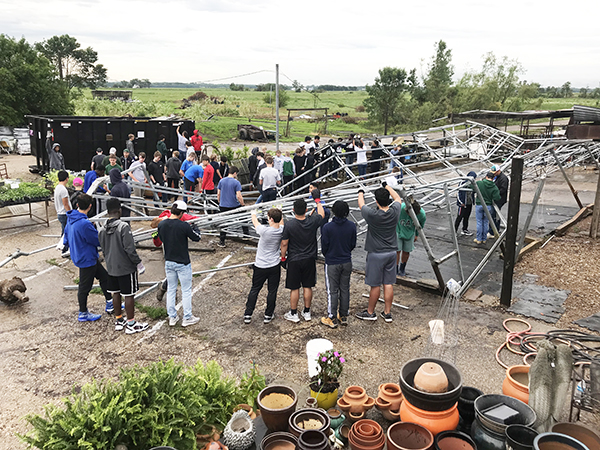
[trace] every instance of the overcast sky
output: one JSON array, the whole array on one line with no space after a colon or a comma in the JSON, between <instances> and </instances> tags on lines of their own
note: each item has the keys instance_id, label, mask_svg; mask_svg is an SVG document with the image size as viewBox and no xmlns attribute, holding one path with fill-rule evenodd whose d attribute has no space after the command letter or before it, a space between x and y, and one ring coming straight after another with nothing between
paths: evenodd
<instances>
[{"instance_id":1,"label":"overcast sky","mask_svg":"<svg viewBox=\"0 0 600 450\"><path fill-rule=\"evenodd\" d=\"M372 83L379 69L386 66L425 69L437 41L444 40L452 51L456 79L467 70L480 68L483 54L492 51L495 55L518 59L525 69L524 79L557 87L570 80L573 87L600 87L600 1L553 1L505 0L501 2L458 0L403 1L383 0L357 1L193 0L145 1L115 0L0 0L1 33L17 38L23 37L33 43L57 35L68 34L78 39L83 47L91 46L98 52L99 62L107 66L110 81L147 78L153 81L205 82L254 84L274 81L274 65L279 62L282 83L289 84L295 79L305 85L317 84L362 85ZM235 78L230 77L264 70L254 75Z\"/></svg>"}]
</instances>

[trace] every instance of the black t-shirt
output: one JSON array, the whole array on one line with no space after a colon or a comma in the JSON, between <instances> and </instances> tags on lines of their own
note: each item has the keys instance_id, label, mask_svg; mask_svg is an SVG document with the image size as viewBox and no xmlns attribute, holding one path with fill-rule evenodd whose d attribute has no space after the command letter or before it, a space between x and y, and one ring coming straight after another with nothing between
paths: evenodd
<instances>
[{"instance_id":1,"label":"black t-shirt","mask_svg":"<svg viewBox=\"0 0 600 450\"><path fill-rule=\"evenodd\" d=\"M105 155L103 154L97 154L92 158L92 162L94 163L94 168L95 170L98 166L102 165Z\"/></svg>"},{"instance_id":2,"label":"black t-shirt","mask_svg":"<svg viewBox=\"0 0 600 450\"><path fill-rule=\"evenodd\" d=\"M156 183L163 183L164 179L163 175L165 172L164 168L164 164L161 159L157 162L152 161L148 164L147 169L148 173L153 177Z\"/></svg>"},{"instance_id":3,"label":"black t-shirt","mask_svg":"<svg viewBox=\"0 0 600 450\"><path fill-rule=\"evenodd\" d=\"M317 231L321 225L322 217L315 212L312 216L308 216L303 220L299 220L294 218L285 223L282 240L289 240L287 259L290 261L298 261L306 259L317 259Z\"/></svg>"},{"instance_id":4,"label":"black t-shirt","mask_svg":"<svg viewBox=\"0 0 600 450\"><path fill-rule=\"evenodd\" d=\"M296 171L296 175L298 175L303 174L306 163L306 155L303 156L295 155L293 159Z\"/></svg>"},{"instance_id":5,"label":"black t-shirt","mask_svg":"<svg viewBox=\"0 0 600 450\"><path fill-rule=\"evenodd\" d=\"M181 220L173 219L165 219L159 223L158 228L159 237L163 243L165 260L174 262L185 265L190 264L188 245L188 238L194 241L199 241L201 237L199 233L195 232L189 224Z\"/></svg>"}]
</instances>

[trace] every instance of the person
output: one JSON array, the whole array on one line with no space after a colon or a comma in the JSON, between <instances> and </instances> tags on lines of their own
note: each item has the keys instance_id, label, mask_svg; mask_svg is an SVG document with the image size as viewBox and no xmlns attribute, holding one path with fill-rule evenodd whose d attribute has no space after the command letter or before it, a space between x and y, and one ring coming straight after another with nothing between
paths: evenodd
<instances>
[{"instance_id":1,"label":"person","mask_svg":"<svg viewBox=\"0 0 600 450\"><path fill-rule=\"evenodd\" d=\"M305 136L305 137L304 141L299 143L299 147L303 149L307 155L313 147L314 149L314 145L312 142L312 138L309 136Z\"/></svg>"},{"instance_id":2,"label":"person","mask_svg":"<svg viewBox=\"0 0 600 450\"><path fill-rule=\"evenodd\" d=\"M221 157L219 165L219 173L221 177L221 179L226 178L229 174L229 169L228 160L226 156L221 156ZM215 184L218 186L218 183Z\"/></svg>"},{"instance_id":3,"label":"person","mask_svg":"<svg viewBox=\"0 0 600 450\"><path fill-rule=\"evenodd\" d=\"M390 186L394 187L400 184L397 178L402 176L400 167L396 166L392 168L391 173L389 176L385 177L385 182Z\"/></svg>"},{"instance_id":4,"label":"person","mask_svg":"<svg viewBox=\"0 0 600 450\"><path fill-rule=\"evenodd\" d=\"M227 177L222 179L217 186L217 200L219 203L219 208L220 212L224 212L245 206L244 200L241 194L242 187L237 178L239 170L236 166L231 166ZM225 247L226 232L221 229L219 242L217 245L220 247ZM243 235L248 235L249 231L247 226L242 226Z\"/></svg>"},{"instance_id":5,"label":"person","mask_svg":"<svg viewBox=\"0 0 600 450\"><path fill-rule=\"evenodd\" d=\"M474 192L470 187L472 181L466 180L461 183L458 191L457 200L458 211L454 226L456 232L457 231L462 221L462 230L461 235L466 236L473 236L472 232L468 230L468 224L474 201ZM466 176L476 179L477 173L471 170Z\"/></svg>"},{"instance_id":6,"label":"person","mask_svg":"<svg viewBox=\"0 0 600 450\"><path fill-rule=\"evenodd\" d=\"M180 169L180 175L182 179L185 175L186 171L196 163L195 158L195 151L194 153L193 151L184 156L185 160L182 163ZM181 154L180 157L181 159Z\"/></svg>"},{"instance_id":7,"label":"person","mask_svg":"<svg viewBox=\"0 0 600 450\"><path fill-rule=\"evenodd\" d=\"M57 214L57 218L61 226L61 236L63 235L67 222L67 211L71 211L72 207L70 200L69 193L66 187L69 180L69 173L62 169L58 174L58 183L54 190L54 204Z\"/></svg>"},{"instance_id":8,"label":"person","mask_svg":"<svg viewBox=\"0 0 600 450\"><path fill-rule=\"evenodd\" d=\"M500 200L495 203L500 211L505 203L506 205L509 186L509 180L507 176L502 172L499 165L493 165L490 171L494 173L494 178L493 180L497 187L500 193ZM495 225L497 230L501 229L500 228L501 222L494 207L492 207L490 212ZM492 239L495 237L490 223L487 237Z\"/></svg>"},{"instance_id":9,"label":"person","mask_svg":"<svg viewBox=\"0 0 600 450\"><path fill-rule=\"evenodd\" d=\"M493 208L493 203L501 200L499 189L493 181L495 174L492 172L488 172L485 179L475 182L481 193L485 204L482 205L478 196L476 196L476 212L477 232L474 241L477 244L485 244L489 226L488 218L485 212L484 208L487 208L490 213Z\"/></svg>"},{"instance_id":10,"label":"person","mask_svg":"<svg viewBox=\"0 0 600 450\"><path fill-rule=\"evenodd\" d=\"M322 252L325 257L325 280L327 291L328 303L327 316L321 318L321 323L331 328L337 328L338 323L344 326L348 324L350 293L350 279L352 271L352 265L351 252L356 247L357 237L357 231L355 223L347 219L349 212L349 206L344 200L337 200L332 207L334 216L333 220L322 227L321 236L321 246Z\"/></svg>"},{"instance_id":11,"label":"person","mask_svg":"<svg viewBox=\"0 0 600 450\"><path fill-rule=\"evenodd\" d=\"M294 218L287 222L284 228L281 245L281 260L286 271L286 288L290 290L290 310L283 315L286 320L296 323L300 321L297 309L301 286L303 289L304 307L302 315L306 322L311 320L312 289L316 284L317 235L317 231L321 224L321 221L325 216L318 189L314 189L312 194L317 206L317 214L306 216L307 205L305 200L301 198L294 201L293 206Z\"/></svg>"},{"instance_id":12,"label":"person","mask_svg":"<svg viewBox=\"0 0 600 450\"><path fill-rule=\"evenodd\" d=\"M168 150L166 144L166 137L162 134L161 133L157 142L156 146L156 150L161 153L161 159L164 165L167 162L168 158Z\"/></svg>"},{"instance_id":13,"label":"person","mask_svg":"<svg viewBox=\"0 0 600 450\"><path fill-rule=\"evenodd\" d=\"M178 280L182 287L182 293L183 317L182 326L186 327L197 323L200 319L192 314L192 270L188 246L188 239L196 242L201 240L200 230L181 220L183 214L188 210L185 202L178 200L173 203L171 210L171 217L158 223L158 235L163 244L165 259L165 272L168 285L167 290L167 310L169 317L169 326L175 326L179 320L175 305Z\"/></svg>"},{"instance_id":14,"label":"person","mask_svg":"<svg viewBox=\"0 0 600 450\"><path fill-rule=\"evenodd\" d=\"M136 322L134 315L135 306L134 297L139 290L138 273L138 267L142 261L137 253L133 236L129 224L121 220L121 204L119 199L112 197L107 202L107 210L109 218L104 228L100 230L98 238L104 255L108 275L107 290L112 296L115 318L115 331L121 331L125 329L125 334L132 334L144 331L149 327L147 323ZM121 305L122 297L124 298L127 321L123 317Z\"/></svg>"},{"instance_id":15,"label":"person","mask_svg":"<svg viewBox=\"0 0 600 450\"><path fill-rule=\"evenodd\" d=\"M218 183L222 177L220 170L219 164L217 161L217 155L213 153L210 157L210 163L208 163L212 166L213 170L213 184L215 188L218 184Z\"/></svg>"},{"instance_id":16,"label":"person","mask_svg":"<svg viewBox=\"0 0 600 450\"><path fill-rule=\"evenodd\" d=\"M367 233L365 241L365 249L367 253L365 275L365 282L370 288L368 308L356 314L358 319L374 321L378 319L374 311L380 295L380 286L384 285L384 309L381 313L382 318L387 322L392 322L391 308L393 299L393 285L396 281L396 261L397 241L396 226L401 212L401 199L398 193L391 187L386 184L385 188L381 187L375 190L376 209L365 204L364 191L360 188L358 196L358 205L362 215L368 225Z\"/></svg>"},{"instance_id":17,"label":"person","mask_svg":"<svg viewBox=\"0 0 600 450\"><path fill-rule=\"evenodd\" d=\"M184 161L187 155L187 148L188 136L187 131L180 132L181 123L177 128L178 145L179 157L182 163Z\"/></svg>"},{"instance_id":18,"label":"person","mask_svg":"<svg viewBox=\"0 0 600 450\"><path fill-rule=\"evenodd\" d=\"M118 168L120 172L124 170L123 169L121 165L117 162L118 160L118 156L117 158L116 154L112 154L110 155L109 156L109 164L105 166L105 173L110 173L110 171L114 168ZM109 187L110 189L110 184Z\"/></svg>"},{"instance_id":19,"label":"person","mask_svg":"<svg viewBox=\"0 0 600 450\"><path fill-rule=\"evenodd\" d=\"M321 230L324 225L329 222L331 215L331 211L327 206L325 201L321 197L321 202L320 202L323 207L324 212L325 216L321 221L321 225L320 226ZM316 190L320 193L318 183L313 181L309 185L308 189L309 193L308 199L311 200L313 199L312 193ZM314 214L316 210L314 208L309 215Z\"/></svg>"},{"instance_id":20,"label":"person","mask_svg":"<svg viewBox=\"0 0 600 450\"><path fill-rule=\"evenodd\" d=\"M84 193L83 188L83 179L79 177L75 177L73 180L73 185L74 191L70 196L70 202L73 210L74 209L78 209L78 197L82 194Z\"/></svg>"},{"instance_id":21,"label":"person","mask_svg":"<svg viewBox=\"0 0 600 450\"><path fill-rule=\"evenodd\" d=\"M362 179L364 179L367 172L367 152L365 148L362 140L354 140L354 146L356 151L359 177Z\"/></svg>"},{"instance_id":22,"label":"person","mask_svg":"<svg viewBox=\"0 0 600 450\"><path fill-rule=\"evenodd\" d=\"M282 172L283 182L285 186L285 193L286 195L292 192L292 185L291 183L294 178L295 174L295 168L294 161L292 160L290 152L286 151L285 155L282 159Z\"/></svg>"},{"instance_id":23,"label":"person","mask_svg":"<svg viewBox=\"0 0 600 450\"><path fill-rule=\"evenodd\" d=\"M185 192L200 192L203 177L204 173L204 167L201 165L193 165L185 171L183 179L184 183L184 194L183 199L185 203L187 201L187 197L185 194Z\"/></svg>"},{"instance_id":24,"label":"person","mask_svg":"<svg viewBox=\"0 0 600 450\"><path fill-rule=\"evenodd\" d=\"M255 147L251 150L251 154L248 159L249 174L249 178L251 182L254 178L258 165L257 153L259 152L259 147Z\"/></svg>"},{"instance_id":25,"label":"person","mask_svg":"<svg viewBox=\"0 0 600 450\"><path fill-rule=\"evenodd\" d=\"M281 149L277 149L275 154L273 166L279 173L280 174L280 178L283 179L283 165L284 159L282 155Z\"/></svg>"},{"instance_id":26,"label":"person","mask_svg":"<svg viewBox=\"0 0 600 450\"><path fill-rule=\"evenodd\" d=\"M266 166L260 170L259 181L262 194L262 201L267 202L275 200L277 197L277 186L281 184L281 179L278 170L273 167L273 157L269 155L265 158Z\"/></svg>"},{"instance_id":27,"label":"person","mask_svg":"<svg viewBox=\"0 0 600 450\"><path fill-rule=\"evenodd\" d=\"M105 176L105 168L103 165L99 165L94 171L89 171L85 173L84 180L84 187L83 189L85 193L89 193L89 189L97 178L101 178ZM92 209L91 216L96 215L102 211L102 200L99 198L97 198ZM108 186L105 182L104 184L98 186L96 190L91 194L104 194L108 191Z\"/></svg>"},{"instance_id":28,"label":"person","mask_svg":"<svg viewBox=\"0 0 600 450\"><path fill-rule=\"evenodd\" d=\"M315 151L314 147L306 146L305 145L306 161L305 167L304 184L312 182L315 178L315 170L313 170L315 163ZM306 148L310 148L310 150L306 150Z\"/></svg>"},{"instance_id":29,"label":"person","mask_svg":"<svg viewBox=\"0 0 600 450\"><path fill-rule=\"evenodd\" d=\"M63 155L60 151L60 143L53 143L52 148L48 150L49 164L49 170L64 170L66 169Z\"/></svg>"},{"instance_id":30,"label":"person","mask_svg":"<svg viewBox=\"0 0 600 450\"><path fill-rule=\"evenodd\" d=\"M214 178L214 169L210 163L208 155L203 155L201 158L201 167L203 168L203 172L201 184L201 189L203 193L208 194L212 194L216 193L215 189Z\"/></svg>"},{"instance_id":31,"label":"person","mask_svg":"<svg viewBox=\"0 0 600 450\"><path fill-rule=\"evenodd\" d=\"M133 163L133 159L130 154L129 150L125 149L123 152L123 156L121 158L121 167L125 170L129 169L132 163ZM115 151L116 153L116 148Z\"/></svg>"},{"instance_id":32,"label":"person","mask_svg":"<svg viewBox=\"0 0 600 450\"><path fill-rule=\"evenodd\" d=\"M130 167L131 171L129 174L130 178L135 182L140 183L147 183L145 174L146 170L146 164L145 162L146 156L145 152L140 152L137 160L132 163ZM134 186L133 189L133 194L139 197L143 197L145 189L143 186Z\"/></svg>"},{"instance_id":33,"label":"person","mask_svg":"<svg viewBox=\"0 0 600 450\"><path fill-rule=\"evenodd\" d=\"M103 164L104 156L102 148L98 147L96 150L96 154L92 159L91 163L90 170L94 170L95 166L102 164Z\"/></svg>"},{"instance_id":34,"label":"person","mask_svg":"<svg viewBox=\"0 0 600 450\"><path fill-rule=\"evenodd\" d=\"M381 161L378 161L384 157L383 149L379 141L376 139L371 142L371 155L370 172L375 174L381 171Z\"/></svg>"},{"instance_id":35,"label":"person","mask_svg":"<svg viewBox=\"0 0 600 450\"><path fill-rule=\"evenodd\" d=\"M295 155L293 159L293 163L295 168L295 172L296 176L294 186L294 190L298 190L306 184L304 175L306 170L306 164L307 158L305 150L303 148L299 148L295 150Z\"/></svg>"},{"instance_id":36,"label":"person","mask_svg":"<svg viewBox=\"0 0 600 450\"><path fill-rule=\"evenodd\" d=\"M130 154L133 160L134 160L138 159L136 158L134 142L135 137L134 134L129 134L127 139L126 142L126 147Z\"/></svg>"},{"instance_id":37,"label":"person","mask_svg":"<svg viewBox=\"0 0 600 450\"><path fill-rule=\"evenodd\" d=\"M165 166L162 160L162 155L160 151L155 151L153 160L148 164L148 168L147 170L150 177L152 183L158 186L164 187L166 182ZM167 194L162 192L161 196L163 202L167 202Z\"/></svg>"},{"instance_id":38,"label":"person","mask_svg":"<svg viewBox=\"0 0 600 450\"><path fill-rule=\"evenodd\" d=\"M167 176L167 187L174 189L179 189L181 176L180 172L181 166L181 162L179 158L179 152L176 150L169 159L166 164ZM177 199L177 195L170 195L168 200L173 200Z\"/></svg>"},{"instance_id":39,"label":"person","mask_svg":"<svg viewBox=\"0 0 600 450\"><path fill-rule=\"evenodd\" d=\"M338 158L333 159L333 169L332 167L333 175L333 181L338 181L340 177L344 172L340 172L340 165L338 157L341 161L342 155L345 151L345 145L343 140L344 139L340 137L333 147L336 155Z\"/></svg>"},{"instance_id":40,"label":"person","mask_svg":"<svg viewBox=\"0 0 600 450\"><path fill-rule=\"evenodd\" d=\"M263 323L267 324L273 321L277 294L281 274L280 253L280 247L284 228L282 211L276 208L270 208L267 214L268 218L268 226L262 225L257 218L255 209L251 214L252 222L259 237L257 251L253 268L252 286L247 299L244 315L244 324L250 324L256 304L258 295L266 281L268 286L267 303L264 315Z\"/></svg>"},{"instance_id":41,"label":"person","mask_svg":"<svg viewBox=\"0 0 600 450\"><path fill-rule=\"evenodd\" d=\"M396 257L397 270L397 274L402 277L406 276L405 270L410 254L414 249L414 243L418 237L418 231L410 215L409 208L413 211L416 216L421 228L425 225L426 217L425 211L421 207L417 200L412 199L407 203L402 201L400 216L396 228L398 243L398 249Z\"/></svg>"},{"instance_id":42,"label":"person","mask_svg":"<svg viewBox=\"0 0 600 450\"><path fill-rule=\"evenodd\" d=\"M111 295L107 292L108 282L108 273L99 261L98 247L100 246L97 230L87 216L92 207L93 198L89 195L83 194L78 197L78 209L67 212L68 219L64 237L64 245L70 249L71 259L75 266L79 268L78 302L79 308L78 321L82 322L91 321L96 321L101 318L101 314L93 314L89 312L87 304L88 296L92 288L94 279L98 279L106 302L105 311L110 314L114 311Z\"/></svg>"},{"instance_id":43,"label":"person","mask_svg":"<svg viewBox=\"0 0 600 450\"><path fill-rule=\"evenodd\" d=\"M109 150L109 154L103 157L102 164L102 165L106 167L107 166L110 164L110 157L111 155L115 155L116 156L117 151L115 147L111 147Z\"/></svg>"},{"instance_id":44,"label":"person","mask_svg":"<svg viewBox=\"0 0 600 450\"><path fill-rule=\"evenodd\" d=\"M259 151L256 155L257 163L257 167L253 178L252 183L255 189L259 190L259 196L255 203L260 203L262 200L262 188L260 182L260 174L262 169L266 167L265 160L264 162L265 154Z\"/></svg>"},{"instance_id":45,"label":"person","mask_svg":"<svg viewBox=\"0 0 600 450\"><path fill-rule=\"evenodd\" d=\"M121 171L117 168L113 168L109 174L110 180L113 186L110 192L110 196L118 198L123 202L124 199L130 199L130 191L128 186L124 183L122 178ZM130 217L130 209L126 207L125 208L121 207L121 217Z\"/></svg>"},{"instance_id":46,"label":"person","mask_svg":"<svg viewBox=\"0 0 600 450\"><path fill-rule=\"evenodd\" d=\"M334 146L334 140L330 138L327 144L321 153L323 161L321 164L319 172L319 178L323 178L323 181L325 181L329 175L332 166L332 162L330 159L334 153L333 144Z\"/></svg>"},{"instance_id":47,"label":"person","mask_svg":"<svg viewBox=\"0 0 600 450\"><path fill-rule=\"evenodd\" d=\"M195 129L191 138L190 141L194 149L197 158L199 161L202 155L202 151L203 139L199 132L199 130Z\"/></svg>"}]
</instances>

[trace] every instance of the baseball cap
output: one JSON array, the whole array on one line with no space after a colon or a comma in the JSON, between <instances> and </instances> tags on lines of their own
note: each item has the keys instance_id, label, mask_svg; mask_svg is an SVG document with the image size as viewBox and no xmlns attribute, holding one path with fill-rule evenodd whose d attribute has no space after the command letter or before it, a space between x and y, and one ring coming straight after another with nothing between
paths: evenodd
<instances>
[{"instance_id":1,"label":"baseball cap","mask_svg":"<svg viewBox=\"0 0 600 450\"><path fill-rule=\"evenodd\" d=\"M173 203L173 204L178 210L183 211L187 211L187 205L184 201L180 200L178 200Z\"/></svg>"},{"instance_id":2,"label":"baseball cap","mask_svg":"<svg viewBox=\"0 0 600 450\"><path fill-rule=\"evenodd\" d=\"M109 154L116 154L117 151L115 147L111 147L109 151Z\"/></svg>"},{"instance_id":3,"label":"baseball cap","mask_svg":"<svg viewBox=\"0 0 600 450\"><path fill-rule=\"evenodd\" d=\"M75 186L82 186L84 183L82 179L83 178L77 177L75 179L74 177L73 184Z\"/></svg>"},{"instance_id":4,"label":"baseball cap","mask_svg":"<svg viewBox=\"0 0 600 450\"><path fill-rule=\"evenodd\" d=\"M500 166L498 165L493 165L490 169L491 172L496 172L500 170Z\"/></svg>"},{"instance_id":5,"label":"baseball cap","mask_svg":"<svg viewBox=\"0 0 600 450\"><path fill-rule=\"evenodd\" d=\"M98 147L96 150L96 153L103 153L103 152L102 148Z\"/></svg>"}]
</instances>

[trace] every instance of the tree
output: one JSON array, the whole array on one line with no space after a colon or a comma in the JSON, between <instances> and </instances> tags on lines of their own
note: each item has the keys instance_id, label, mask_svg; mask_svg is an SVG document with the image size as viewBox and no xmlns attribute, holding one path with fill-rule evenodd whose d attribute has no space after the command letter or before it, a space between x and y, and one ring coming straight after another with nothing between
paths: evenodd
<instances>
[{"instance_id":1,"label":"tree","mask_svg":"<svg viewBox=\"0 0 600 450\"><path fill-rule=\"evenodd\" d=\"M289 102L289 95L287 91L280 85L279 90L279 107L281 108L286 106ZM271 105L275 104L276 98L275 86L273 84L273 90L265 93L263 97L263 101Z\"/></svg>"},{"instance_id":2,"label":"tree","mask_svg":"<svg viewBox=\"0 0 600 450\"><path fill-rule=\"evenodd\" d=\"M569 98L573 96L573 93L571 87L571 83L568 81L561 86L560 93L562 98Z\"/></svg>"},{"instance_id":3,"label":"tree","mask_svg":"<svg viewBox=\"0 0 600 450\"><path fill-rule=\"evenodd\" d=\"M292 83L292 89L296 92L298 93L301 92L304 87L302 84L301 84L296 80L295 79Z\"/></svg>"},{"instance_id":4,"label":"tree","mask_svg":"<svg viewBox=\"0 0 600 450\"><path fill-rule=\"evenodd\" d=\"M230 90L235 91L243 91L245 90L245 86L242 84L240 84L236 85L236 84L232 82L229 87Z\"/></svg>"},{"instance_id":5,"label":"tree","mask_svg":"<svg viewBox=\"0 0 600 450\"><path fill-rule=\"evenodd\" d=\"M97 53L90 47L83 49L76 39L66 34L61 36L55 36L36 45L36 49L44 55L56 66L60 79L66 82L69 89L76 87L81 88L88 87L94 89L106 84L107 74L106 68L101 64L96 64L98 57Z\"/></svg>"},{"instance_id":6,"label":"tree","mask_svg":"<svg viewBox=\"0 0 600 450\"><path fill-rule=\"evenodd\" d=\"M424 100L434 103L439 103L446 97L452 84L452 79L454 72L452 64L451 66L452 57L451 50L447 48L445 41L440 40L436 45L436 54L433 56L429 65L428 72L423 82L424 86Z\"/></svg>"},{"instance_id":7,"label":"tree","mask_svg":"<svg viewBox=\"0 0 600 450\"><path fill-rule=\"evenodd\" d=\"M59 80L52 64L44 57L38 54L34 47L22 39L18 41L0 33L0 125L16 126L25 124L24 114L44 114L67 115L73 113L73 108L69 98L69 93L64 84Z\"/></svg>"},{"instance_id":8,"label":"tree","mask_svg":"<svg viewBox=\"0 0 600 450\"><path fill-rule=\"evenodd\" d=\"M578 98L586 98L588 97L588 93L590 90L589 85L588 87L580 88L578 96L580 97Z\"/></svg>"},{"instance_id":9,"label":"tree","mask_svg":"<svg viewBox=\"0 0 600 450\"><path fill-rule=\"evenodd\" d=\"M368 94L368 98L364 100L364 105L369 115L369 119L384 126L384 134L387 134L389 127L397 124L401 122L400 108L403 102L403 98L407 91L409 86L407 82L407 74L406 70L399 68L386 67L379 70L379 77L375 78L375 83L371 86L367 85L366 90Z\"/></svg>"}]
</instances>

